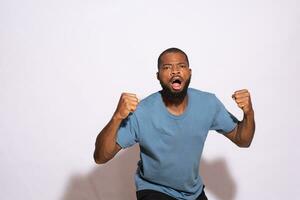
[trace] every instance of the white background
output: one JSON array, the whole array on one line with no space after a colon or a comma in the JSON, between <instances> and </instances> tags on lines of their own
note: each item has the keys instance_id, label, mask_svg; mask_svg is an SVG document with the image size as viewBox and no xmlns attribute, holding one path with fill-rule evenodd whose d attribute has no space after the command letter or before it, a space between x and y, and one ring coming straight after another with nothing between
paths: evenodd
<instances>
[{"instance_id":1,"label":"white background","mask_svg":"<svg viewBox=\"0 0 300 200\"><path fill-rule=\"evenodd\" d=\"M0 195L2 200L52 200L56 199L67 200L130 200L135 198L133 176L138 158L138 146L121 152L111 161L105 165L97 166L92 159L95 139L98 133L109 120L116 107L121 91L134 92L140 97L145 97L161 88L155 77L157 56L165 49L173 46L181 48L189 55L191 67L193 71L191 87L215 93L230 111L241 120L242 114L230 97L236 89L248 88L251 93L256 116L257 130L252 145L249 149L242 149L237 147L223 136L212 132L206 141L201 167L201 173L205 179L207 197L211 200L296 199L299 195L299 124L300 108L299 82L300 46L300 4L298 0L254 0L244 1L236 0L224 1L220 0L200 1L157 1L59 0L48 1L34 0L0 0L0 181Z\"/></svg>"}]
</instances>

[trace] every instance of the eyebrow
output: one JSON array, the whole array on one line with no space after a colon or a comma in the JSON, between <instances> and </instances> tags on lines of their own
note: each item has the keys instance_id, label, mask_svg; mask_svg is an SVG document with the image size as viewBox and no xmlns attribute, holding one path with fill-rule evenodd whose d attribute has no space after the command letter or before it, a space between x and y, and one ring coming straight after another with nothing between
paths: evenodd
<instances>
[{"instance_id":1,"label":"eyebrow","mask_svg":"<svg viewBox=\"0 0 300 200\"><path fill-rule=\"evenodd\" d=\"M181 62L180 63L176 63L176 65L184 64L185 65L189 65L187 63ZM173 65L170 63L165 63L167 64L163 64L162 66L169 65Z\"/></svg>"}]
</instances>

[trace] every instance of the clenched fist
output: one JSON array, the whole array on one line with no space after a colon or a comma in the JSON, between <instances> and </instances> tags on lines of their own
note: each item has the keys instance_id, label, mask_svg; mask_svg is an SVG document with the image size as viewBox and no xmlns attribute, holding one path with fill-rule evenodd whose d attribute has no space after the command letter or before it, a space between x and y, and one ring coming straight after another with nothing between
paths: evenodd
<instances>
[{"instance_id":1,"label":"clenched fist","mask_svg":"<svg viewBox=\"0 0 300 200\"><path fill-rule=\"evenodd\" d=\"M137 106L139 102L138 98L137 98L136 94L128 93L122 93L116 110L114 115L118 118L121 119L126 119L129 114L130 113L135 111Z\"/></svg>"},{"instance_id":2,"label":"clenched fist","mask_svg":"<svg viewBox=\"0 0 300 200\"><path fill-rule=\"evenodd\" d=\"M234 99L238 106L239 107L243 110L244 114L252 114L253 112L253 110L251 100L250 94L248 90L246 89L241 90L235 91L232 97Z\"/></svg>"}]
</instances>

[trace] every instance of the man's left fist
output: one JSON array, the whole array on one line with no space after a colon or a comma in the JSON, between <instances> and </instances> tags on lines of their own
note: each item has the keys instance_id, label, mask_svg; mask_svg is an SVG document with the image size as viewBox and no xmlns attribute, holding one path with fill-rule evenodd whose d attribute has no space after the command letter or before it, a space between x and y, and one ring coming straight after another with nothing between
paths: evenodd
<instances>
[{"instance_id":1,"label":"man's left fist","mask_svg":"<svg viewBox=\"0 0 300 200\"><path fill-rule=\"evenodd\" d=\"M246 89L241 90L235 91L232 97L234 99L238 106L239 107L243 110L244 114L248 115L249 114L253 114L253 110L251 100L250 94L248 90Z\"/></svg>"}]
</instances>

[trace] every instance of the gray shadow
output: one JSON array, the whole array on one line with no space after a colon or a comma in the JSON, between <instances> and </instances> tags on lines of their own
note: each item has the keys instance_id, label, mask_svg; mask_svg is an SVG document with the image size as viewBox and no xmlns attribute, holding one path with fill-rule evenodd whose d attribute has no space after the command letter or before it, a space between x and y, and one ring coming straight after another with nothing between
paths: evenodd
<instances>
[{"instance_id":1,"label":"gray shadow","mask_svg":"<svg viewBox=\"0 0 300 200\"><path fill-rule=\"evenodd\" d=\"M200 167L199 172L201 174L203 181L205 185L205 190L209 191L211 193L219 200L234 200L236 195L237 187L236 183L233 178L231 174L225 159L221 158L212 161L208 161L204 159L201 159Z\"/></svg>"},{"instance_id":2,"label":"gray shadow","mask_svg":"<svg viewBox=\"0 0 300 200\"><path fill-rule=\"evenodd\" d=\"M97 165L95 163L95 168L90 172L88 174L84 175L77 174L72 176L68 182L66 190L61 199L62 200L128 200L132 200L136 199L136 193L134 181L134 175L137 167L137 163L139 159L139 145L134 146L120 152L111 160L105 164ZM92 154L91 155L91 159L93 159Z\"/></svg>"},{"instance_id":3,"label":"gray shadow","mask_svg":"<svg viewBox=\"0 0 300 200\"><path fill-rule=\"evenodd\" d=\"M67 184L67 187L61 199L62 200L136 200L135 191L134 176L139 158L139 146L135 144L135 146L122 151L116 155L117 156L107 163L102 165L95 165L95 168L91 170L88 174L76 174L71 177ZM218 200L233 200L236 193L236 185L231 175L225 160L223 159L219 159L209 162L202 158L199 170L206 186L206 190L212 193Z\"/></svg>"}]
</instances>

